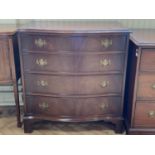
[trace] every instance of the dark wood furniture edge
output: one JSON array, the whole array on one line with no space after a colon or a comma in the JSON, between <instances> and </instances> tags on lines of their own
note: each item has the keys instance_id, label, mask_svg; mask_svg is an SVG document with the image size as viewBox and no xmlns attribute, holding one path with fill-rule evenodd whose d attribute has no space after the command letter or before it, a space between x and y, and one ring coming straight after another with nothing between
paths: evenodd
<instances>
[{"instance_id":1,"label":"dark wood furniture edge","mask_svg":"<svg viewBox=\"0 0 155 155\"><path fill-rule=\"evenodd\" d=\"M10 52L11 50L10 54L11 58L10 56L10 61L12 65L11 66L11 73L13 81L14 96L15 98L16 108L17 122L17 126L20 127L22 126L21 119L20 107L19 98L18 84L19 76L20 78L20 73L18 73L16 64L16 60L15 59L16 55L19 55L15 52L18 52L18 48L16 36L16 32L14 35L14 37L10 38L9 37L9 42Z\"/></svg>"},{"instance_id":2,"label":"dark wood furniture edge","mask_svg":"<svg viewBox=\"0 0 155 155\"><path fill-rule=\"evenodd\" d=\"M132 30L133 31L136 29L131 29L131 31L130 40L134 43L136 43L134 44L142 48L149 47L154 47L155 45L155 41L154 43L150 43L142 42L138 41L132 34ZM148 29L143 29L146 30ZM154 28L154 30L155 30L155 29Z\"/></svg>"},{"instance_id":3,"label":"dark wood furniture edge","mask_svg":"<svg viewBox=\"0 0 155 155\"><path fill-rule=\"evenodd\" d=\"M133 51L133 50L137 50L137 45L136 47L131 39L130 41L129 52L129 56L127 70L126 86L125 93L125 103L126 101L124 108L125 125L126 130L128 130L129 129L133 122L133 118L135 106L136 102L135 104L136 98L137 80L136 80L138 76L138 70L137 72L139 65L138 59ZM132 59L134 62L134 64L132 63L131 62ZM138 51L138 55L139 53ZM138 50L139 51L139 49Z\"/></svg>"},{"instance_id":4,"label":"dark wood furniture edge","mask_svg":"<svg viewBox=\"0 0 155 155\"><path fill-rule=\"evenodd\" d=\"M136 40L131 36L130 38L132 42L133 41L136 45L141 47L144 48L150 47L150 48L155 46L155 43L149 43L151 44L147 43L141 43Z\"/></svg>"},{"instance_id":5,"label":"dark wood furniture edge","mask_svg":"<svg viewBox=\"0 0 155 155\"><path fill-rule=\"evenodd\" d=\"M125 127L128 135L155 135L155 128L136 127L134 127L134 117L136 102L137 100L140 101L146 101L146 99L137 99L136 94L137 92L136 90L138 86L137 82L138 78L138 75L140 71L140 58L139 58L138 59L136 66L135 65L137 72L136 70L136 75L133 75L135 79L134 94L132 100L132 109L130 113L131 113L131 121L127 120L125 122ZM130 38L130 40L134 45L137 49L137 50L136 52L135 50L135 55L137 51L138 56L139 57L141 57L141 53L143 49L150 49L155 48L155 43L150 43L140 42L131 35Z\"/></svg>"},{"instance_id":6,"label":"dark wood furniture edge","mask_svg":"<svg viewBox=\"0 0 155 155\"><path fill-rule=\"evenodd\" d=\"M155 135L155 129L147 128L129 128L127 131L127 135Z\"/></svg>"},{"instance_id":7,"label":"dark wood furniture edge","mask_svg":"<svg viewBox=\"0 0 155 155\"><path fill-rule=\"evenodd\" d=\"M56 121L61 122L68 122L72 123L87 122L102 121L106 123L112 123L115 127L115 132L118 133L123 133L125 129L124 126L124 121L122 117L110 117L100 116L96 116L96 119L92 119L92 116L80 117L75 118L71 117L72 118L66 117L56 117L52 116L54 117L49 116L49 117L36 116L32 116L28 115L30 116L25 116L23 117L24 127L24 133L32 133L33 131L33 124L38 121L42 120L46 120L56 122Z\"/></svg>"}]
</instances>

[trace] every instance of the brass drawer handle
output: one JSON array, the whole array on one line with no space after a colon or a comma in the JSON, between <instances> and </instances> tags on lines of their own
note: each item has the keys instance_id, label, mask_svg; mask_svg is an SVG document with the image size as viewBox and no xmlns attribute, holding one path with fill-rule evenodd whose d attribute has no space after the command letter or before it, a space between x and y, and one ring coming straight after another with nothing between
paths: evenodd
<instances>
[{"instance_id":1,"label":"brass drawer handle","mask_svg":"<svg viewBox=\"0 0 155 155\"><path fill-rule=\"evenodd\" d=\"M149 111L148 114L149 117L151 118L155 117L155 111Z\"/></svg>"},{"instance_id":2,"label":"brass drawer handle","mask_svg":"<svg viewBox=\"0 0 155 155\"><path fill-rule=\"evenodd\" d=\"M44 102L43 103L39 103L39 108L45 110L46 108L47 110L49 106L48 103Z\"/></svg>"},{"instance_id":3,"label":"brass drawer handle","mask_svg":"<svg viewBox=\"0 0 155 155\"><path fill-rule=\"evenodd\" d=\"M100 84L102 88L104 88L108 86L109 85L109 81L102 81L101 84Z\"/></svg>"},{"instance_id":4,"label":"brass drawer handle","mask_svg":"<svg viewBox=\"0 0 155 155\"><path fill-rule=\"evenodd\" d=\"M106 48L110 47L112 44L112 40L110 39L104 39L102 40L101 41L101 45L105 47Z\"/></svg>"},{"instance_id":5,"label":"brass drawer handle","mask_svg":"<svg viewBox=\"0 0 155 155\"><path fill-rule=\"evenodd\" d=\"M42 58L40 59L36 59L36 64L42 67L48 64L47 60Z\"/></svg>"},{"instance_id":6,"label":"brass drawer handle","mask_svg":"<svg viewBox=\"0 0 155 155\"><path fill-rule=\"evenodd\" d=\"M40 48L41 48L47 44L46 41L40 38L35 40L35 45L39 47Z\"/></svg>"},{"instance_id":7,"label":"brass drawer handle","mask_svg":"<svg viewBox=\"0 0 155 155\"><path fill-rule=\"evenodd\" d=\"M102 103L100 106L101 110L106 110L104 109L108 108L108 104Z\"/></svg>"},{"instance_id":8,"label":"brass drawer handle","mask_svg":"<svg viewBox=\"0 0 155 155\"><path fill-rule=\"evenodd\" d=\"M40 86L44 87L48 86L48 82L43 80L39 80L41 81L37 81L37 85Z\"/></svg>"},{"instance_id":9,"label":"brass drawer handle","mask_svg":"<svg viewBox=\"0 0 155 155\"><path fill-rule=\"evenodd\" d=\"M152 89L155 89L155 84L153 84L152 87Z\"/></svg>"},{"instance_id":10,"label":"brass drawer handle","mask_svg":"<svg viewBox=\"0 0 155 155\"><path fill-rule=\"evenodd\" d=\"M111 64L111 60L103 59L104 60L100 60L100 64L104 66L107 66Z\"/></svg>"}]
</instances>

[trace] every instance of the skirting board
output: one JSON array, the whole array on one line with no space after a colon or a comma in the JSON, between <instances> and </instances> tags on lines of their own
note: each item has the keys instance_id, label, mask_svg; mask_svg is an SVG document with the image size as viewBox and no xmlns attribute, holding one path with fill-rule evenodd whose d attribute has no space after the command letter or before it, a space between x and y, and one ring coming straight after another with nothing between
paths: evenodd
<instances>
[{"instance_id":1,"label":"skirting board","mask_svg":"<svg viewBox=\"0 0 155 155\"><path fill-rule=\"evenodd\" d=\"M5 117L12 116L16 116L16 107L14 106L0 106L0 117ZM23 106L21 106L21 114L23 110Z\"/></svg>"}]
</instances>

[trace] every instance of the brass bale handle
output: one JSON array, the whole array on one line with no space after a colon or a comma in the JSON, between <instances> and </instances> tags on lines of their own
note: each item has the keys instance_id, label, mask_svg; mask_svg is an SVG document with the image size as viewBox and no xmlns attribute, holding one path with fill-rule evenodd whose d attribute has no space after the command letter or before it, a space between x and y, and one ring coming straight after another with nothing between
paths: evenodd
<instances>
[{"instance_id":1,"label":"brass bale handle","mask_svg":"<svg viewBox=\"0 0 155 155\"><path fill-rule=\"evenodd\" d=\"M100 106L101 110L106 110L104 109L108 108L108 104L102 103Z\"/></svg>"},{"instance_id":2,"label":"brass bale handle","mask_svg":"<svg viewBox=\"0 0 155 155\"><path fill-rule=\"evenodd\" d=\"M101 84L100 84L102 88L104 88L108 86L109 85L109 81L102 81Z\"/></svg>"},{"instance_id":3,"label":"brass bale handle","mask_svg":"<svg viewBox=\"0 0 155 155\"><path fill-rule=\"evenodd\" d=\"M112 44L112 40L110 39L104 39L102 40L101 41L101 45L105 47L106 48L110 47Z\"/></svg>"},{"instance_id":4,"label":"brass bale handle","mask_svg":"<svg viewBox=\"0 0 155 155\"><path fill-rule=\"evenodd\" d=\"M148 114L149 117L151 118L155 117L155 111L149 111Z\"/></svg>"},{"instance_id":5,"label":"brass bale handle","mask_svg":"<svg viewBox=\"0 0 155 155\"><path fill-rule=\"evenodd\" d=\"M104 60L100 60L100 64L104 66L112 65L111 64L111 60L103 59Z\"/></svg>"},{"instance_id":6,"label":"brass bale handle","mask_svg":"<svg viewBox=\"0 0 155 155\"><path fill-rule=\"evenodd\" d=\"M43 103L39 103L39 108L45 110L46 108L47 110L49 106L48 103L44 102Z\"/></svg>"},{"instance_id":7,"label":"brass bale handle","mask_svg":"<svg viewBox=\"0 0 155 155\"><path fill-rule=\"evenodd\" d=\"M48 86L48 82L43 80L39 80L41 81L37 81L37 85L40 86L44 87Z\"/></svg>"},{"instance_id":8,"label":"brass bale handle","mask_svg":"<svg viewBox=\"0 0 155 155\"><path fill-rule=\"evenodd\" d=\"M46 59L40 58L42 59L36 59L36 64L42 67L47 65L48 63Z\"/></svg>"},{"instance_id":9,"label":"brass bale handle","mask_svg":"<svg viewBox=\"0 0 155 155\"><path fill-rule=\"evenodd\" d=\"M155 84L153 84L152 87L152 89L155 89Z\"/></svg>"},{"instance_id":10,"label":"brass bale handle","mask_svg":"<svg viewBox=\"0 0 155 155\"><path fill-rule=\"evenodd\" d=\"M35 40L35 45L40 48L41 48L47 44L48 43L44 40L40 38Z\"/></svg>"}]
</instances>

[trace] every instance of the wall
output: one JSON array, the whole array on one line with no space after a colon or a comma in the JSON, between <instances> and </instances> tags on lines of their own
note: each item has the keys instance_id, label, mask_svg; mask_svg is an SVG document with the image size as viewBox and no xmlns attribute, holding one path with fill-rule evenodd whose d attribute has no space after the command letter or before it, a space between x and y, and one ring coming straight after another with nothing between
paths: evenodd
<instances>
[{"instance_id":1,"label":"wall","mask_svg":"<svg viewBox=\"0 0 155 155\"><path fill-rule=\"evenodd\" d=\"M118 19L117 21L121 22L123 25L129 28L155 28L155 21L154 19L148 20L144 19L138 20L140 19ZM16 104L14 103L14 99L12 91L12 87L10 86L0 86L0 105L12 105ZM33 20L31 19L32 20L20 19L0 19L0 24L16 24L18 26L25 24ZM5 91L10 91L8 92L3 92ZM65 21L67 20L63 20L61 21ZM79 21L81 21L80 18ZM21 101L21 96L20 99ZM67 21L69 21L68 19Z\"/></svg>"},{"instance_id":2,"label":"wall","mask_svg":"<svg viewBox=\"0 0 155 155\"><path fill-rule=\"evenodd\" d=\"M0 24L16 24L16 19L0 19Z\"/></svg>"},{"instance_id":3,"label":"wall","mask_svg":"<svg viewBox=\"0 0 155 155\"><path fill-rule=\"evenodd\" d=\"M148 19L150 20L146 19L128 19L130 20L124 19L120 19L122 20L117 20L119 21L125 26L131 28L155 28L155 19Z\"/></svg>"},{"instance_id":4,"label":"wall","mask_svg":"<svg viewBox=\"0 0 155 155\"><path fill-rule=\"evenodd\" d=\"M155 19L114 19L120 22L125 26L129 27L130 28L155 28ZM18 26L22 25L31 21L34 21L31 19L0 19L0 24L16 24ZM79 21L81 21L80 18ZM62 21L64 21L63 19ZM67 21L69 21L68 19Z\"/></svg>"},{"instance_id":5,"label":"wall","mask_svg":"<svg viewBox=\"0 0 155 155\"><path fill-rule=\"evenodd\" d=\"M155 19L115 19L115 20L120 22L121 23L125 26L131 28L155 28ZM29 22L33 20L16 20L17 25L21 25ZM60 21L70 21L68 20L64 20L66 19L62 20ZM77 19L80 21L83 21L79 19ZM114 20L113 18L112 20ZM50 21L52 21L51 19ZM73 19L72 21L74 21ZM103 21L105 21L104 19Z\"/></svg>"}]
</instances>

